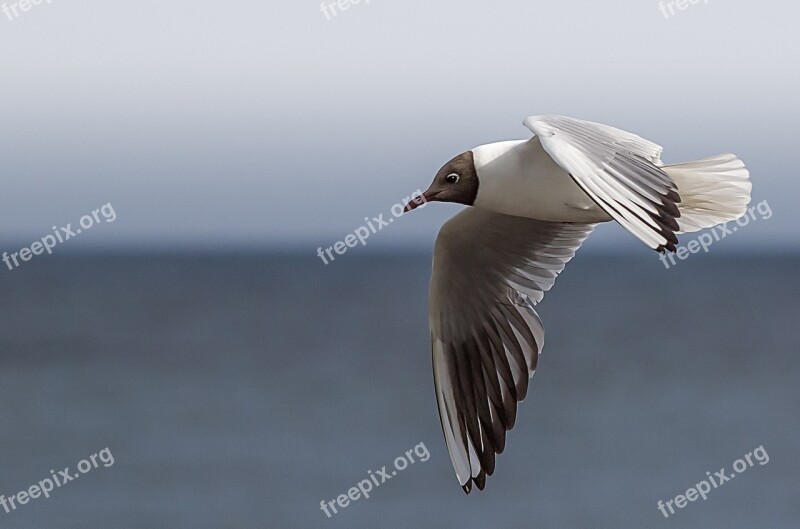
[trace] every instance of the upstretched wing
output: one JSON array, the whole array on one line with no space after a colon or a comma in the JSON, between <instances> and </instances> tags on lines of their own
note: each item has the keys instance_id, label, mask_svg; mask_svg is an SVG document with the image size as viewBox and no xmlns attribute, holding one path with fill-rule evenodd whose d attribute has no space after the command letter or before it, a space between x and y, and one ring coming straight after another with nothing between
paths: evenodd
<instances>
[{"instance_id":1,"label":"upstretched wing","mask_svg":"<svg viewBox=\"0 0 800 529\"><path fill-rule=\"evenodd\" d=\"M674 182L660 166L661 147L638 136L608 126L560 116L530 116L523 122L540 140L543 148L560 167L608 214L646 244L657 251L676 251L679 211L677 205L681 200Z\"/></svg>"},{"instance_id":2,"label":"upstretched wing","mask_svg":"<svg viewBox=\"0 0 800 529\"><path fill-rule=\"evenodd\" d=\"M468 494L474 482L480 490L495 467L495 455L504 449L506 432L514 426L517 402L525 398L529 378L535 371L538 355L543 346L544 328L533 307L553 285L557 277L595 225L548 222L499 214L476 208L468 208L444 224L437 238L429 298L435 388L441 422L449 453L460 484Z\"/></svg>"}]
</instances>

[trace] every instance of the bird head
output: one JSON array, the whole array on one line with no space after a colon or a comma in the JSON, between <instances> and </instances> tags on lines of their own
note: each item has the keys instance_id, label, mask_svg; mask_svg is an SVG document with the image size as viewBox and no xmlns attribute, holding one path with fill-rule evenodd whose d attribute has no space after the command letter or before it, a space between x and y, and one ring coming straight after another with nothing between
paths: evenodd
<instances>
[{"instance_id":1,"label":"bird head","mask_svg":"<svg viewBox=\"0 0 800 529\"><path fill-rule=\"evenodd\" d=\"M479 182L472 151L468 151L455 157L445 164L437 173L428 189L423 193L422 197L411 201L405 206L404 211L408 212L429 201L451 202L469 205L473 204L477 195Z\"/></svg>"}]
</instances>

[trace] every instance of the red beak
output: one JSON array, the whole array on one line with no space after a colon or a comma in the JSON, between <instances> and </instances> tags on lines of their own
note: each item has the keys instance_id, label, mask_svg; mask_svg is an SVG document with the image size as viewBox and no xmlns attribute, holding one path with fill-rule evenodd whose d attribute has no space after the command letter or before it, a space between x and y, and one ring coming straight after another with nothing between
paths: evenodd
<instances>
[{"instance_id":1,"label":"red beak","mask_svg":"<svg viewBox=\"0 0 800 529\"><path fill-rule=\"evenodd\" d=\"M423 194L416 197L407 203L404 208L404 213L409 212L425 204L430 201L435 200L435 194Z\"/></svg>"}]
</instances>

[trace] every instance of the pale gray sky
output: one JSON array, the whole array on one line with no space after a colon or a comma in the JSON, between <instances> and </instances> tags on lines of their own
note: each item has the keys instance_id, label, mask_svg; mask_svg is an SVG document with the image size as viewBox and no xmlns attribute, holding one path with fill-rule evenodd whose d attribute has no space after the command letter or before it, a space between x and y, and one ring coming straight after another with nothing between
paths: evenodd
<instances>
[{"instance_id":1,"label":"pale gray sky","mask_svg":"<svg viewBox=\"0 0 800 529\"><path fill-rule=\"evenodd\" d=\"M192 0L120 2L55 0L34 7L12 20L0 12L0 185L0 241L34 240L110 201L118 214L117 221L80 238L80 245L234 243L260 246L290 244L301 248L333 243L418 188L424 189L437 169L453 155L483 143L528 136L520 121L528 114L558 113L608 123L640 134L665 146L664 161L680 161L730 151L744 158L752 172L754 201L768 200L775 215L768 221L754 223L726 244L731 249L796 246L800 240L792 215L800 186L794 160L800 111L800 46L796 27L800 6L789 0L764 3L709 0L665 18L656 0L582 2L371 0L327 20L318 1L267 2L251 0L227 3ZM430 246L440 223L456 209L436 204L400 221L374 239L376 245L415 244ZM622 229L603 229L600 237L612 244L637 245Z\"/></svg>"}]
</instances>

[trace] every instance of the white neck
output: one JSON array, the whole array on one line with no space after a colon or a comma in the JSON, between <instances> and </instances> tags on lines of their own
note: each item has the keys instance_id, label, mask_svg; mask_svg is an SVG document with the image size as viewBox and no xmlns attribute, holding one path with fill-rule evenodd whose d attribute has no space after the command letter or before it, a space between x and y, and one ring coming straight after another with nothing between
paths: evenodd
<instances>
[{"instance_id":1,"label":"white neck","mask_svg":"<svg viewBox=\"0 0 800 529\"><path fill-rule=\"evenodd\" d=\"M513 148L527 141L528 140L511 140L509 141L505 141L482 145L473 149L472 149L476 171L480 172L480 169L489 163L493 161Z\"/></svg>"},{"instance_id":2,"label":"white neck","mask_svg":"<svg viewBox=\"0 0 800 529\"><path fill-rule=\"evenodd\" d=\"M523 191L521 184L524 179L519 173L523 165L519 151L527 140L512 140L483 145L473 149L474 164L479 180L478 193L473 205L500 213L515 214L519 208L516 202L522 198L519 192ZM510 209L509 202L514 203Z\"/></svg>"}]
</instances>

